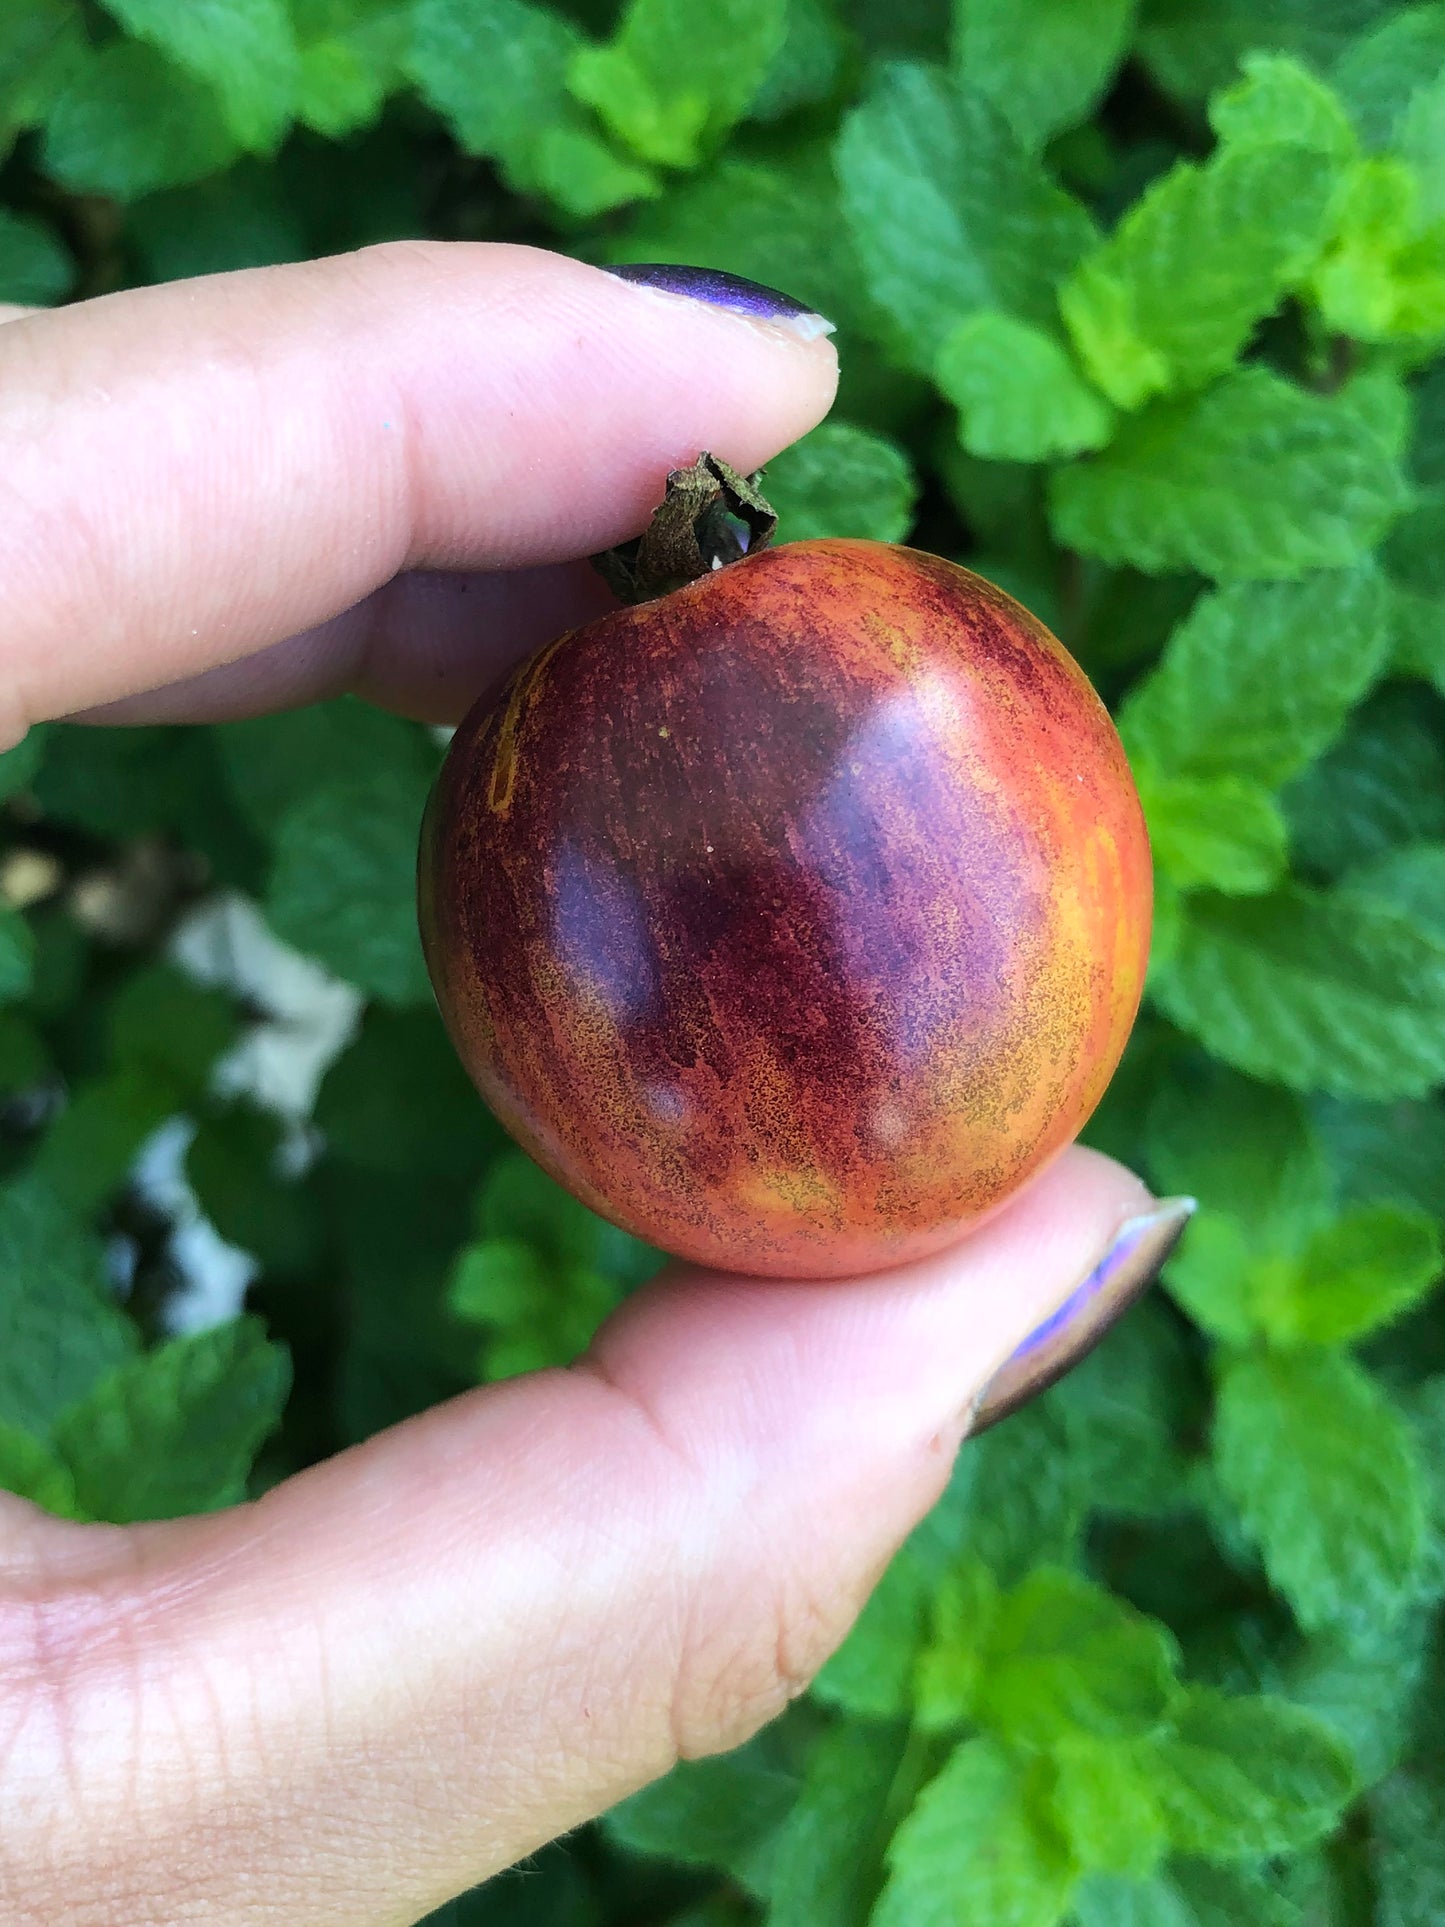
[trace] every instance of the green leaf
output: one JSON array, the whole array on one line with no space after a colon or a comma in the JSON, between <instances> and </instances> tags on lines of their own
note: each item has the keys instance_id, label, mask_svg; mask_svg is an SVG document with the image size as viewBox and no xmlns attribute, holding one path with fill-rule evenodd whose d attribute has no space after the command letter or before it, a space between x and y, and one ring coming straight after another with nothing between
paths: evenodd
<instances>
[{"instance_id":1,"label":"green leaf","mask_svg":"<svg viewBox=\"0 0 1445 1927\"><path fill-rule=\"evenodd\" d=\"M1143 1881L1156 1871L1166 1849L1166 1836L1162 1815L1152 1787L1152 1761L1135 1749L1115 1744L1078 1742L1059 1748L1054 1756L1053 1811L1075 1861L1082 1867Z\"/></svg>"},{"instance_id":2,"label":"green leaf","mask_svg":"<svg viewBox=\"0 0 1445 1927\"><path fill-rule=\"evenodd\" d=\"M0 301L37 305L53 304L69 290L75 277L74 265L67 250L45 225L0 209Z\"/></svg>"},{"instance_id":3,"label":"green leaf","mask_svg":"<svg viewBox=\"0 0 1445 1927\"><path fill-rule=\"evenodd\" d=\"M1336 1172L1343 1196L1361 1202L1391 1201L1414 1207L1436 1219L1445 1219L1445 1107L1438 1102L1400 1102L1386 1106L1319 1099L1313 1107L1314 1122Z\"/></svg>"},{"instance_id":4,"label":"green leaf","mask_svg":"<svg viewBox=\"0 0 1445 1927\"><path fill-rule=\"evenodd\" d=\"M1056 133L1085 119L1104 95L1125 53L1136 0L1027 0L1022 7L1009 0L954 0L953 52L964 81L983 86L1026 147L1039 149Z\"/></svg>"},{"instance_id":5,"label":"green leaf","mask_svg":"<svg viewBox=\"0 0 1445 1927\"><path fill-rule=\"evenodd\" d=\"M1297 1251L1329 1213L1333 1199L1333 1177L1304 1105L1289 1093L1257 1084L1215 1065L1207 1065L1197 1074L1178 1074L1163 1086L1148 1116L1148 1159L1150 1175L1163 1193L1196 1195L1207 1211L1192 1225L1180 1255L1198 1242L1196 1234L1206 1215L1225 1212L1243 1224L1255 1249Z\"/></svg>"},{"instance_id":6,"label":"green leaf","mask_svg":"<svg viewBox=\"0 0 1445 1927\"><path fill-rule=\"evenodd\" d=\"M31 986L35 956L35 942L28 923L22 915L0 899L0 1005L23 998Z\"/></svg>"},{"instance_id":7,"label":"green leaf","mask_svg":"<svg viewBox=\"0 0 1445 1927\"><path fill-rule=\"evenodd\" d=\"M692 168L744 113L783 43L787 14L786 0L714 0L702 25L690 0L628 0L615 33L605 46L581 46L571 59L567 82L574 95L597 112L604 125L646 163L676 168Z\"/></svg>"},{"instance_id":8,"label":"green leaf","mask_svg":"<svg viewBox=\"0 0 1445 1927\"><path fill-rule=\"evenodd\" d=\"M1122 408L1135 408L1152 396L1200 386L1230 367L1254 328L1306 274L1324 244L1333 190L1332 169L1318 151L1288 144L1224 146L1204 165L1181 161L1134 204L1113 234L1083 258L1060 291L1060 307L1084 366L1099 388Z\"/></svg>"},{"instance_id":9,"label":"green leaf","mask_svg":"<svg viewBox=\"0 0 1445 1927\"><path fill-rule=\"evenodd\" d=\"M27 1432L0 1420L0 1488L24 1498L58 1516L76 1517L76 1501L73 1481L65 1464L47 1447Z\"/></svg>"},{"instance_id":10,"label":"green leaf","mask_svg":"<svg viewBox=\"0 0 1445 1927\"><path fill-rule=\"evenodd\" d=\"M1220 1477L1260 1550L1269 1576L1307 1630L1388 1617L1402 1609L1416 1584L1424 1551L1425 1503L1421 1468L1404 1421L1374 1381L1355 1362L1335 1352L1306 1350L1228 1358L1221 1365L1213 1450Z\"/></svg>"},{"instance_id":11,"label":"green leaf","mask_svg":"<svg viewBox=\"0 0 1445 1927\"><path fill-rule=\"evenodd\" d=\"M275 148L294 111L299 75L296 44L286 0L188 0L180 7L167 0L104 0L104 4L137 40L147 42L219 94L228 128L242 146L259 152Z\"/></svg>"},{"instance_id":12,"label":"green leaf","mask_svg":"<svg viewBox=\"0 0 1445 1927\"><path fill-rule=\"evenodd\" d=\"M1329 1345L1353 1340L1384 1326L1417 1302L1439 1278L1442 1260L1439 1232L1431 1217L1391 1204L1361 1205L1316 1233L1303 1255L1298 1295L1271 1330L1276 1340Z\"/></svg>"},{"instance_id":13,"label":"green leaf","mask_svg":"<svg viewBox=\"0 0 1445 1927\"><path fill-rule=\"evenodd\" d=\"M1046 1748L1081 1737L1120 1739L1148 1734L1162 1723L1174 1699L1177 1648L1166 1630L1083 1578L1061 1569L1040 1568L1003 1600L994 1623L976 1693L976 1718L1016 1746Z\"/></svg>"},{"instance_id":14,"label":"green leaf","mask_svg":"<svg viewBox=\"0 0 1445 1927\"><path fill-rule=\"evenodd\" d=\"M1153 988L1157 1003L1179 1027L1206 1042L1216 1056L1244 1071L1300 1090L1379 1099L1422 1095L1445 1076L1445 1033L1438 1020L1445 989L1445 943L1396 908L1359 893L1317 893L1293 885L1265 898L1192 897L1186 900L1176 948Z\"/></svg>"},{"instance_id":15,"label":"green leaf","mask_svg":"<svg viewBox=\"0 0 1445 1927\"><path fill-rule=\"evenodd\" d=\"M31 1162L30 1174L78 1217L90 1214L122 1189L136 1157L148 1138L181 1107L184 1098L173 1078L152 1066L126 1066L78 1085L50 1127Z\"/></svg>"},{"instance_id":16,"label":"green leaf","mask_svg":"<svg viewBox=\"0 0 1445 1927\"><path fill-rule=\"evenodd\" d=\"M1171 1867L1170 1883L1189 1909L1190 1927L1300 1927L1300 1909L1266 1874L1247 1868L1212 1865L1200 1861L1176 1860Z\"/></svg>"},{"instance_id":17,"label":"green leaf","mask_svg":"<svg viewBox=\"0 0 1445 1927\"><path fill-rule=\"evenodd\" d=\"M799 1778L784 1762L776 1726L727 1755L680 1762L663 1778L612 1808L604 1823L608 1832L626 1848L685 1865L724 1868L751 1894L767 1893L780 1832L800 1794Z\"/></svg>"},{"instance_id":18,"label":"green leaf","mask_svg":"<svg viewBox=\"0 0 1445 1927\"><path fill-rule=\"evenodd\" d=\"M104 195L126 203L160 188L195 181L226 166L235 156L238 144L221 119L216 93L140 42L118 39L90 52L55 99L47 116L41 154L43 169L71 192Z\"/></svg>"},{"instance_id":19,"label":"green leaf","mask_svg":"<svg viewBox=\"0 0 1445 1927\"><path fill-rule=\"evenodd\" d=\"M426 798L426 785L396 770L380 770L371 781L328 785L294 806L284 818L276 837L275 862L264 909L276 934L361 989L397 1006L426 1001L431 994L416 925L415 870L418 829Z\"/></svg>"},{"instance_id":20,"label":"green leaf","mask_svg":"<svg viewBox=\"0 0 1445 1927\"><path fill-rule=\"evenodd\" d=\"M1333 83L1349 110L1366 146L1377 151L1394 144L1421 87L1428 87L1445 67L1445 9L1436 4L1412 6L1390 12L1342 52L1332 71Z\"/></svg>"},{"instance_id":21,"label":"green leaf","mask_svg":"<svg viewBox=\"0 0 1445 1927\"><path fill-rule=\"evenodd\" d=\"M1199 1927L1196 1917L1171 1882L1161 1877L1139 1880L1103 1873L1092 1873L1080 1884L1073 1901L1073 1927ZM1242 1923L1231 1923L1231 1927L1242 1927Z\"/></svg>"},{"instance_id":22,"label":"green leaf","mask_svg":"<svg viewBox=\"0 0 1445 1927\"><path fill-rule=\"evenodd\" d=\"M1281 1273L1287 1282L1295 1270L1290 1261L1270 1252L1261 1256L1238 1220L1229 1214L1202 1212L1190 1226L1188 1238L1169 1263L1164 1274L1170 1294L1202 1329L1224 1344L1246 1345L1261 1329L1260 1300L1278 1291Z\"/></svg>"},{"instance_id":23,"label":"green leaf","mask_svg":"<svg viewBox=\"0 0 1445 1927\"><path fill-rule=\"evenodd\" d=\"M329 1154L374 1174L399 1173L453 1179L469 1191L506 1139L463 1071L434 1009L422 1007L397 1012L375 1004L365 1011L359 1034L329 1069L318 1096L314 1120L326 1138Z\"/></svg>"},{"instance_id":24,"label":"green leaf","mask_svg":"<svg viewBox=\"0 0 1445 1927\"><path fill-rule=\"evenodd\" d=\"M137 1348L134 1327L115 1305L105 1285L102 1249L88 1230L69 1215L43 1186L23 1180L0 1186L0 1323L6 1334L0 1353L0 1420L47 1441L58 1414L89 1391L98 1378Z\"/></svg>"},{"instance_id":25,"label":"green leaf","mask_svg":"<svg viewBox=\"0 0 1445 1927\"><path fill-rule=\"evenodd\" d=\"M1153 1783L1173 1843L1179 1852L1227 1862L1287 1853L1312 1843L1330 1830L1354 1790L1352 1769L1345 1751L1323 1723L1304 1710L1267 1696L1231 1697L1202 1688L1193 1689L1173 1731L1152 1744Z\"/></svg>"},{"instance_id":26,"label":"green leaf","mask_svg":"<svg viewBox=\"0 0 1445 1927\"><path fill-rule=\"evenodd\" d=\"M439 754L422 729L349 696L269 716L220 725L208 731L239 807L269 841L277 835L288 813L320 790L331 786L363 784L383 772L388 781L418 787L428 785L440 762Z\"/></svg>"},{"instance_id":27,"label":"green leaf","mask_svg":"<svg viewBox=\"0 0 1445 1927\"><path fill-rule=\"evenodd\" d=\"M517 192L547 194L571 215L588 218L656 191L653 174L613 153L591 128L568 92L568 76L583 39L575 25L548 10L519 0L418 0L407 70L431 105L443 116L466 151L496 158Z\"/></svg>"},{"instance_id":28,"label":"green leaf","mask_svg":"<svg viewBox=\"0 0 1445 1927\"><path fill-rule=\"evenodd\" d=\"M800 1794L776 1837L769 1889L768 1927L851 1927L867 1917L868 1905L881 1880L881 1858L890 1800L903 1759L908 1729L850 1720L829 1727L810 1749Z\"/></svg>"},{"instance_id":29,"label":"green leaf","mask_svg":"<svg viewBox=\"0 0 1445 1927\"><path fill-rule=\"evenodd\" d=\"M1059 540L1087 554L1154 573L1189 567L1220 579L1287 579L1360 561L1409 500L1399 461L1398 422L1362 384L1330 396L1308 393L1258 365L1226 376L1199 396L1157 403L1124 424L1104 453L1060 470L1051 482L1051 516Z\"/></svg>"},{"instance_id":30,"label":"green leaf","mask_svg":"<svg viewBox=\"0 0 1445 1927\"><path fill-rule=\"evenodd\" d=\"M0 801L29 788L42 764L49 733L44 725L33 728L13 747L0 753Z\"/></svg>"},{"instance_id":31,"label":"green leaf","mask_svg":"<svg viewBox=\"0 0 1445 1927\"><path fill-rule=\"evenodd\" d=\"M1290 1699L1323 1719L1349 1748L1363 1786L1373 1785L1398 1765L1409 1748L1417 1698L1428 1688L1426 1673L1432 1629L1430 1611L1412 1609L1392 1620L1347 1635L1329 1634L1310 1639L1291 1657L1280 1686Z\"/></svg>"},{"instance_id":32,"label":"green leaf","mask_svg":"<svg viewBox=\"0 0 1445 1927\"><path fill-rule=\"evenodd\" d=\"M224 1240L256 1256L266 1272L295 1275L315 1259L321 1235L309 1193L281 1168L282 1127L277 1117L242 1100L202 1118L186 1155L186 1173L204 1213Z\"/></svg>"},{"instance_id":33,"label":"green leaf","mask_svg":"<svg viewBox=\"0 0 1445 1927\"><path fill-rule=\"evenodd\" d=\"M1243 77L1214 98L1209 105L1209 121L1222 142L1234 147L1286 143L1341 161L1350 160L1358 150L1354 131L1340 97L1305 65L1288 55L1259 52L1246 54L1240 62Z\"/></svg>"},{"instance_id":34,"label":"green leaf","mask_svg":"<svg viewBox=\"0 0 1445 1927\"><path fill-rule=\"evenodd\" d=\"M626 1287L651 1278L663 1261L662 1254L590 1211L519 1151L511 1150L492 1163L478 1198L477 1224L485 1238L524 1240L550 1261L588 1266Z\"/></svg>"},{"instance_id":35,"label":"green leaf","mask_svg":"<svg viewBox=\"0 0 1445 1927\"><path fill-rule=\"evenodd\" d=\"M62 1415L56 1427L56 1442L74 1477L78 1504L90 1518L122 1523L214 1510L240 1501L255 1454L280 1420L292 1377L287 1353L269 1340L258 1320L246 1318L172 1341L119 1366Z\"/></svg>"},{"instance_id":36,"label":"green leaf","mask_svg":"<svg viewBox=\"0 0 1445 1927\"><path fill-rule=\"evenodd\" d=\"M913 365L930 374L939 348L960 319L977 308L996 308L1045 327L1052 319L1054 287L1092 240L1092 225L1083 208L1055 187L984 96L926 68L897 63L882 69L864 100L845 120L836 153L845 214L873 296L893 319Z\"/></svg>"},{"instance_id":37,"label":"green leaf","mask_svg":"<svg viewBox=\"0 0 1445 1927\"><path fill-rule=\"evenodd\" d=\"M466 1247L459 1258L447 1299L456 1316L488 1332L481 1357L483 1377L493 1380L574 1361L589 1345L597 1329L622 1297L617 1283L585 1265L547 1260L531 1246L515 1240L487 1239Z\"/></svg>"},{"instance_id":38,"label":"green leaf","mask_svg":"<svg viewBox=\"0 0 1445 1927\"><path fill-rule=\"evenodd\" d=\"M946 1574L932 1597L927 1640L918 1655L913 1684L915 1722L922 1731L948 1732L974 1719L1000 1606L999 1588L989 1569L976 1559L966 1558Z\"/></svg>"},{"instance_id":39,"label":"green leaf","mask_svg":"<svg viewBox=\"0 0 1445 1927\"><path fill-rule=\"evenodd\" d=\"M1135 764L1135 774L1146 815L1155 862L1179 890L1209 888L1236 896L1270 891L1282 878L1288 855L1288 830L1280 810L1267 791L1251 779L1226 774L1174 777L1161 775L1148 763Z\"/></svg>"},{"instance_id":40,"label":"green leaf","mask_svg":"<svg viewBox=\"0 0 1445 1927\"><path fill-rule=\"evenodd\" d=\"M1313 768L1303 772L1282 796L1298 863L1309 871L1332 879L1376 862L1397 847L1445 838L1445 744L1418 690L1389 685L1376 693L1352 716L1342 737Z\"/></svg>"},{"instance_id":41,"label":"green leaf","mask_svg":"<svg viewBox=\"0 0 1445 1927\"><path fill-rule=\"evenodd\" d=\"M1079 376L1064 348L1049 334L996 310L979 310L944 338L936 359L935 378L942 392L960 410L960 438L971 455L990 460L1041 461L1102 447L1112 434L1113 413Z\"/></svg>"},{"instance_id":42,"label":"green leaf","mask_svg":"<svg viewBox=\"0 0 1445 1927\"><path fill-rule=\"evenodd\" d=\"M1383 668L1388 642L1385 590L1374 568L1322 570L1291 583L1239 583L1201 597L1169 639L1158 668L1132 690L1119 716L1120 731L1132 758L1147 760L1172 776L1244 778L1273 790L1320 755L1340 733L1351 710Z\"/></svg>"},{"instance_id":43,"label":"green leaf","mask_svg":"<svg viewBox=\"0 0 1445 1927\"><path fill-rule=\"evenodd\" d=\"M847 1637L813 1682L813 1695L823 1703L864 1719L891 1720L910 1716L914 1703L915 1667L924 1642L935 1580L933 1574L910 1541L897 1553L863 1607Z\"/></svg>"},{"instance_id":44,"label":"green leaf","mask_svg":"<svg viewBox=\"0 0 1445 1927\"><path fill-rule=\"evenodd\" d=\"M1432 338L1445 329L1445 223L1431 220L1417 172L1394 158L1367 158L1354 165L1336 198L1329 246L1311 277L1311 288L1326 328L1370 342Z\"/></svg>"},{"instance_id":45,"label":"green leaf","mask_svg":"<svg viewBox=\"0 0 1445 1927\"><path fill-rule=\"evenodd\" d=\"M1445 1769L1433 1758L1395 1773L1369 1794L1368 1809L1372 1828L1371 1865L1378 1897L1375 1919L1379 1927L1433 1927L1445 1914Z\"/></svg>"},{"instance_id":46,"label":"green leaf","mask_svg":"<svg viewBox=\"0 0 1445 1927\"><path fill-rule=\"evenodd\" d=\"M165 964L157 964L132 973L111 1002L107 1024L111 1056L116 1065L153 1071L172 1079L180 1096L200 1096L219 1058L234 1042L237 1032L237 1011L229 997Z\"/></svg>"},{"instance_id":47,"label":"green leaf","mask_svg":"<svg viewBox=\"0 0 1445 1927\"><path fill-rule=\"evenodd\" d=\"M1044 1794L1026 1768L995 1742L984 1737L962 1743L927 1787L894 1835L887 1852L888 1881L870 1920L870 1927L1036 1927L1056 1927L1066 1912L1073 1880L1072 1864L1049 1816Z\"/></svg>"},{"instance_id":48,"label":"green leaf","mask_svg":"<svg viewBox=\"0 0 1445 1927\"><path fill-rule=\"evenodd\" d=\"M780 518L779 538L786 542L824 537L853 537L888 542L899 542L911 528L919 481L905 453L892 441L843 421L826 421L777 457L766 467L764 489Z\"/></svg>"},{"instance_id":49,"label":"green leaf","mask_svg":"<svg viewBox=\"0 0 1445 1927\"><path fill-rule=\"evenodd\" d=\"M1372 23L1381 10L1383 0L1215 0L1205 9L1195 0L1146 0L1139 38L1140 53L1151 71L1167 90L1194 103L1232 80L1242 56L1254 49L1270 49L1295 55L1311 67L1325 68L1355 34Z\"/></svg>"},{"instance_id":50,"label":"green leaf","mask_svg":"<svg viewBox=\"0 0 1445 1927\"><path fill-rule=\"evenodd\" d=\"M412 8L408 0L292 0L298 38L299 58L297 117L318 132L336 139L374 122L388 94L401 78L402 63L411 43Z\"/></svg>"}]
</instances>

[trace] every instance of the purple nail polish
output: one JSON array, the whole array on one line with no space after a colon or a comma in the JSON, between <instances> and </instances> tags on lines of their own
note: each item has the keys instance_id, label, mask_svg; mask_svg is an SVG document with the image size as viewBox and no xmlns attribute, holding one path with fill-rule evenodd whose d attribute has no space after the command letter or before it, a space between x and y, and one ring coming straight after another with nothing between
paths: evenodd
<instances>
[{"instance_id":1,"label":"purple nail polish","mask_svg":"<svg viewBox=\"0 0 1445 1927\"><path fill-rule=\"evenodd\" d=\"M972 1438L1050 1387L1094 1348L1116 1320L1153 1282L1178 1243L1197 1206L1195 1199L1184 1197L1162 1201L1154 1210L1126 1221L1101 1259L1058 1309L1025 1339L983 1390L968 1430Z\"/></svg>"},{"instance_id":2,"label":"purple nail polish","mask_svg":"<svg viewBox=\"0 0 1445 1927\"><path fill-rule=\"evenodd\" d=\"M834 331L833 324L790 295L722 270L675 264L626 264L607 267L605 271L625 281L660 292L699 300L756 321L772 322L808 340Z\"/></svg>"}]
</instances>

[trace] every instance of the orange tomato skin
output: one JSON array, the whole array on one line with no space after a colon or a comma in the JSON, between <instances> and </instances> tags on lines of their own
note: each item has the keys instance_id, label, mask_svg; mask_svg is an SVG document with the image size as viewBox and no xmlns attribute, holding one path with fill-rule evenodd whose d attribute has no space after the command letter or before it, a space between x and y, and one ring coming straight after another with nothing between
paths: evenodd
<instances>
[{"instance_id":1,"label":"orange tomato skin","mask_svg":"<svg viewBox=\"0 0 1445 1927\"><path fill-rule=\"evenodd\" d=\"M830 1278L882 1269L945 1247L999 1204L1077 1133L1107 1086L1137 1012L1148 954L1153 884L1145 825L1121 744L1086 676L1042 625L995 586L944 559L889 545L832 539L791 544L741 561L658 601L616 611L542 649L472 712L454 739L427 812L419 873L422 934L442 1013L464 1063L499 1119L540 1164L595 1211L664 1249L710 1265L757 1275Z\"/></svg>"}]
</instances>

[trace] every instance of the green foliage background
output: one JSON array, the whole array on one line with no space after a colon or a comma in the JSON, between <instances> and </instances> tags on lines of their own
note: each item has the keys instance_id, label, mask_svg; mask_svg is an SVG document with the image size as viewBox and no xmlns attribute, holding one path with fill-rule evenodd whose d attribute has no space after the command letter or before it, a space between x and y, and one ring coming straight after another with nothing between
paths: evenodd
<instances>
[{"instance_id":1,"label":"green foliage background","mask_svg":"<svg viewBox=\"0 0 1445 1927\"><path fill-rule=\"evenodd\" d=\"M1056 628L1115 707L1147 801L1160 875L1159 929L1146 1014L1090 1137L1204 1206L1161 1291L1059 1388L976 1445L809 1698L739 1754L691 1766L436 1919L462 1924L966 1927L1423 1927L1444 1917L1445 1316L1434 1298L1445 1191L1445 265L1445 6L1328 0L690 0L252 0L9 0L0 13L0 296L36 302L415 234L536 240L599 261L680 259L777 283L837 319L845 380L836 416L769 473L784 532L907 536L1001 580ZM482 1115L439 1033L414 937L410 875L417 819L439 749L428 731L342 703L288 718L196 730L38 731L0 764L0 1327L0 1480L63 1513L123 1521L224 1504L469 1383L570 1355L655 1256L558 1197ZM166 947L176 917L216 889L254 898L277 934L365 993L367 1007L300 1134L215 1072L259 1012L181 969ZM138 1149L175 1116L193 1120L187 1175L211 1221L261 1264L241 1320L174 1337L169 1223L131 1176Z\"/></svg>"}]
</instances>

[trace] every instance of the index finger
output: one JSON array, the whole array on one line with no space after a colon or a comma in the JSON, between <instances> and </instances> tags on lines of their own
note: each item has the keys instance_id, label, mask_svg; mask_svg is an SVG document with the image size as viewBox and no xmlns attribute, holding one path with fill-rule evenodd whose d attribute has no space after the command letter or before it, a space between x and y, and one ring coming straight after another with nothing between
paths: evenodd
<instances>
[{"instance_id":1,"label":"index finger","mask_svg":"<svg viewBox=\"0 0 1445 1927\"><path fill-rule=\"evenodd\" d=\"M0 445L7 449L0 533L0 746L30 724L227 664L338 614L406 567L513 569L592 552L634 532L647 518L665 471L708 447L743 469L755 467L821 418L832 400L836 359L822 336L641 286L543 250L491 244L393 243L354 255L143 289L12 322L0 330Z\"/></svg>"}]
</instances>

